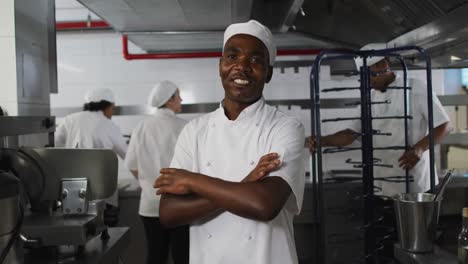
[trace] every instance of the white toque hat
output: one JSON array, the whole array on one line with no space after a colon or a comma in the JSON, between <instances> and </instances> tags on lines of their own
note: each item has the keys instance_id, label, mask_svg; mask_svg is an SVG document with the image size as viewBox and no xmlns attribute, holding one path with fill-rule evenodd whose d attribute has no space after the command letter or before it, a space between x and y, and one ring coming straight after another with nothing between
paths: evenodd
<instances>
[{"instance_id":1,"label":"white toque hat","mask_svg":"<svg viewBox=\"0 0 468 264\"><path fill-rule=\"evenodd\" d=\"M380 50L388 48L386 43L371 43L362 47L360 50ZM372 57L368 57L367 60L367 66L369 66L369 67L377 63L385 58L385 57L378 56L374 56ZM354 58L357 69L358 71L363 65L363 59L360 57Z\"/></svg>"},{"instance_id":2,"label":"white toque hat","mask_svg":"<svg viewBox=\"0 0 468 264\"><path fill-rule=\"evenodd\" d=\"M95 90L90 90L86 93L84 98L86 103L94 102L107 101L111 103L115 103L115 100L113 92L109 89L93 89Z\"/></svg>"},{"instance_id":3,"label":"white toque hat","mask_svg":"<svg viewBox=\"0 0 468 264\"><path fill-rule=\"evenodd\" d=\"M228 26L224 33L223 46L223 50L226 43L232 36L240 34L244 34L253 36L257 38L264 43L268 51L269 55L269 63L272 67L274 63L276 55L276 46L274 42L274 38L270 30L259 22L255 20L251 20L244 23L240 23L232 24Z\"/></svg>"},{"instance_id":4,"label":"white toque hat","mask_svg":"<svg viewBox=\"0 0 468 264\"><path fill-rule=\"evenodd\" d=\"M148 100L148 105L152 106L153 107L160 107L164 105L174 94L177 90L177 86L173 83L169 81L165 80L155 85L151 91Z\"/></svg>"}]
</instances>

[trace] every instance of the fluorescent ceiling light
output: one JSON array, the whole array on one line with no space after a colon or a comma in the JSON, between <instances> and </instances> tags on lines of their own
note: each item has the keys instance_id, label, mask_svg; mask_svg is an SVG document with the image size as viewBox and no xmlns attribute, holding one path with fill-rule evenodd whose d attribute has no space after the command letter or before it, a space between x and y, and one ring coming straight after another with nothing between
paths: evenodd
<instances>
[{"instance_id":1,"label":"fluorescent ceiling light","mask_svg":"<svg viewBox=\"0 0 468 264\"><path fill-rule=\"evenodd\" d=\"M451 61L459 61L462 59L456 56L453 56L453 54L450 58Z\"/></svg>"}]
</instances>

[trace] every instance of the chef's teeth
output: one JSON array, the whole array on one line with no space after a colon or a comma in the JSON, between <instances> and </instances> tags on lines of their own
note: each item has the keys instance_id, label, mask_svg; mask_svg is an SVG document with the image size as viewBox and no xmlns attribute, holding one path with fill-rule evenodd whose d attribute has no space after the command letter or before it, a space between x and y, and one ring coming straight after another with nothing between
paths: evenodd
<instances>
[{"instance_id":1,"label":"chef's teeth","mask_svg":"<svg viewBox=\"0 0 468 264\"><path fill-rule=\"evenodd\" d=\"M233 81L237 84L245 85L249 84L249 81L248 80L236 79Z\"/></svg>"}]
</instances>

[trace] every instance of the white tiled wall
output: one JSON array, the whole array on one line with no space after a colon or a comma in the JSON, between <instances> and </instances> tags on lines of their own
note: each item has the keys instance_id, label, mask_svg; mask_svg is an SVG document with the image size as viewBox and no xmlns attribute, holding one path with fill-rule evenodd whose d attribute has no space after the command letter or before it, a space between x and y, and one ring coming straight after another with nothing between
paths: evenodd
<instances>
[{"instance_id":1,"label":"white tiled wall","mask_svg":"<svg viewBox=\"0 0 468 264\"><path fill-rule=\"evenodd\" d=\"M157 82L166 79L172 80L181 87L181 95L185 103L218 102L223 96L223 92L218 74L218 58L198 59L142 60L127 61L123 58L120 35L115 33L82 33L76 34L60 33L57 38L58 74L58 94L51 94L51 107L78 106L82 105L83 96L86 90L98 87L106 87L114 90L118 104L127 105L142 104L146 102L146 98L153 85ZM309 97L309 67L299 68L299 73L294 73L293 69L285 69L285 73L281 74L279 70L274 74L271 83L265 87L265 98L270 99L299 99ZM130 51L136 53L142 51L130 44ZM125 131L127 127L123 124Z\"/></svg>"},{"instance_id":2,"label":"white tiled wall","mask_svg":"<svg viewBox=\"0 0 468 264\"><path fill-rule=\"evenodd\" d=\"M150 90L155 83L165 79L172 80L181 87L181 95L185 103L218 102L223 96L223 92L218 74L218 59L213 58L205 59L184 59L144 60L126 61L122 55L121 38L118 33L93 33L59 33L57 37L58 77L58 94L51 94L51 107L81 106L83 102L83 96L86 90L98 87L106 87L111 89L115 92L117 104L124 105L144 104ZM266 99L300 99L309 98L309 67L301 67L296 74L293 69L286 68L283 74L277 68L271 82L265 87L264 94ZM115 117L125 134L129 134L137 122L144 117L139 116ZM331 80L326 75L321 84L321 88L357 86L360 84L355 80L347 80L343 81ZM303 123L306 129L306 133L310 135L310 112L294 108L287 112L298 117ZM433 81L434 87L438 94L443 93L444 71L434 71ZM353 115L352 110L326 110L322 112L323 117L349 116ZM344 123L339 125L335 124L327 124L323 126L323 131L328 134L346 127ZM347 93L336 93L322 94L322 97L358 97L357 91ZM130 43L130 52L135 53L143 52ZM195 115L184 115L183 118L191 119ZM421 73L415 72L414 77L421 77Z\"/></svg>"}]
</instances>

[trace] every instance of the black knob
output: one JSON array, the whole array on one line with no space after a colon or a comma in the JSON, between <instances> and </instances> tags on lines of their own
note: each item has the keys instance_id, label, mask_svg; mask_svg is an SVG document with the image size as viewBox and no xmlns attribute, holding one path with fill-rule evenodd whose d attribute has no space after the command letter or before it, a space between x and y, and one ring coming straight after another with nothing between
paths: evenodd
<instances>
[{"instance_id":1,"label":"black knob","mask_svg":"<svg viewBox=\"0 0 468 264\"><path fill-rule=\"evenodd\" d=\"M55 124L54 120L50 118L47 118L43 120L42 125L46 128L48 129L54 126Z\"/></svg>"}]
</instances>

